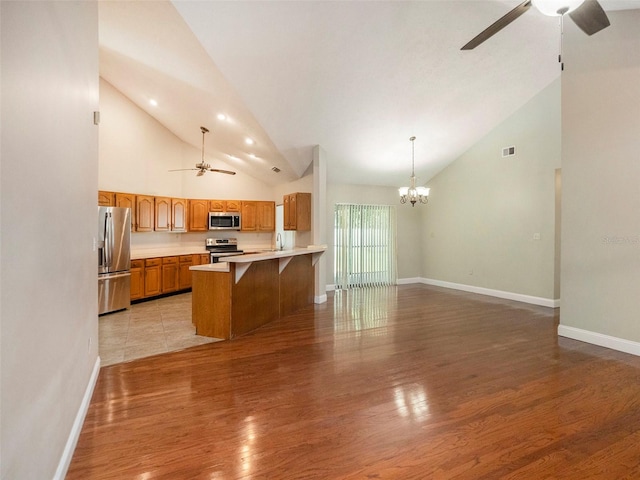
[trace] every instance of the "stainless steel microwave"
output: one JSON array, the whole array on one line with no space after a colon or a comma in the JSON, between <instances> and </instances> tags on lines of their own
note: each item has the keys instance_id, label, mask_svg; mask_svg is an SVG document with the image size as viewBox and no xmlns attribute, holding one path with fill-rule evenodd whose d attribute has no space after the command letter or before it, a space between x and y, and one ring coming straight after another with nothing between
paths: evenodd
<instances>
[{"instance_id":1,"label":"stainless steel microwave","mask_svg":"<svg viewBox=\"0 0 640 480\"><path fill-rule=\"evenodd\" d=\"M208 223L208 230L241 230L241 217L240 213L226 212L209 212Z\"/></svg>"}]
</instances>

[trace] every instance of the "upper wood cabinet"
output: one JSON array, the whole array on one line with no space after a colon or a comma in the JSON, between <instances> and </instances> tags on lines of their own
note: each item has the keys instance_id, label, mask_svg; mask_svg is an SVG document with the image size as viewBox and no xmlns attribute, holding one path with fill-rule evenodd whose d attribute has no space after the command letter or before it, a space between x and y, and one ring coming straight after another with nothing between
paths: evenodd
<instances>
[{"instance_id":1,"label":"upper wood cabinet","mask_svg":"<svg viewBox=\"0 0 640 480\"><path fill-rule=\"evenodd\" d=\"M237 200L209 200L209 211L214 212L240 212L241 208L241 202Z\"/></svg>"},{"instance_id":2,"label":"upper wood cabinet","mask_svg":"<svg viewBox=\"0 0 640 480\"><path fill-rule=\"evenodd\" d=\"M102 191L98 191L98 206L114 206L115 204L115 193L113 192Z\"/></svg>"},{"instance_id":3,"label":"upper wood cabinet","mask_svg":"<svg viewBox=\"0 0 640 480\"><path fill-rule=\"evenodd\" d=\"M242 201L241 218L242 226L240 231L246 231L269 232L275 231L275 202L265 201Z\"/></svg>"},{"instance_id":4,"label":"upper wood cabinet","mask_svg":"<svg viewBox=\"0 0 640 480\"><path fill-rule=\"evenodd\" d=\"M137 195L136 198L136 218L135 231L140 232L148 232L154 230L154 216L155 205L153 196Z\"/></svg>"},{"instance_id":5,"label":"upper wood cabinet","mask_svg":"<svg viewBox=\"0 0 640 480\"><path fill-rule=\"evenodd\" d=\"M171 198L167 197L155 197L155 216L154 231L169 231L171 228Z\"/></svg>"},{"instance_id":6,"label":"upper wood cabinet","mask_svg":"<svg viewBox=\"0 0 640 480\"><path fill-rule=\"evenodd\" d=\"M185 199L172 198L171 201L171 231L176 232L187 232L187 200Z\"/></svg>"},{"instance_id":7,"label":"upper wood cabinet","mask_svg":"<svg viewBox=\"0 0 640 480\"><path fill-rule=\"evenodd\" d=\"M135 194L115 192L115 206L120 207L126 208L130 208L131 212L131 230L134 231L136 222L135 221Z\"/></svg>"},{"instance_id":8,"label":"upper wood cabinet","mask_svg":"<svg viewBox=\"0 0 640 480\"><path fill-rule=\"evenodd\" d=\"M257 206L258 218L257 226L257 230L265 232L271 232L275 231L275 202L265 201L259 201Z\"/></svg>"},{"instance_id":9,"label":"upper wood cabinet","mask_svg":"<svg viewBox=\"0 0 640 480\"><path fill-rule=\"evenodd\" d=\"M209 202L208 200L188 200L189 210L189 224L188 222L189 231L208 231L208 224Z\"/></svg>"},{"instance_id":10,"label":"upper wood cabinet","mask_svg":"<svg viewBox=\"0 0 640 480\"><path fill-rule=\"evenodd\" d=\"M294 193L283 196L284 209L284 213L283 217L284 221L284 230L295 230L306 231L311 229L311 193Z\"/></svg>"},{"instance_id":11,"label":"upper wood cabinet","mask_svg":"<svg viewBox=\"0 0 640 480\"><path fill-rule=\"evenodd\" d=\"M258 216L257 207L257 201L241 201L241 231L257 231L257 220Z\"/></svg>"}]
</instances>

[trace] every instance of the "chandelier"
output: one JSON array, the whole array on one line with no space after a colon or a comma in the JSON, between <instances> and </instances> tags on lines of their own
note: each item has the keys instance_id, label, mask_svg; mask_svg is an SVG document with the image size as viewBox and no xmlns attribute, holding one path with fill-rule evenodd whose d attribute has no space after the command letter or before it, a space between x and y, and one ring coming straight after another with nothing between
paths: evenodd
<instances>
[{"instance_id":1,"label":"chandelier","mask_svg":"<svg viewBox=\"0 0 640 480\"><path fill-rule=\"evenodd\" d=\"M416 136L411 136L410 140L412 144L412 171L410 179L410 187L399 187L400 203L405 204L408 200L411 204L413 208L417 202L424 204L427 203L430 189L422 186L416 186L416 177L414 171L414 143Z\"/></svg>"}]
</instances>

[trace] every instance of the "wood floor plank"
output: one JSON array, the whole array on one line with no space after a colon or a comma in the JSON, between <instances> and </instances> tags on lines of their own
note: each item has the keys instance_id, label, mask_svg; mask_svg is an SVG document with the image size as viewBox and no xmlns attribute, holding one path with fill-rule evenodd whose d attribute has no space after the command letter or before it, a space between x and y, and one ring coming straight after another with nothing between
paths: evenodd
<instances>
[{"instance_id":1,"label":"wood floor plank","mask_svg":"<svg viewBox=\"0 0 640 480\"><path fill-rule=\"evenodd\" d=\"M311 306L235 339L102 368L67 479L370 479L583 479L640 478L640 358L556 336L557 310L422 285L334 292L326 304Z\"/></svg>"}]
</instances>

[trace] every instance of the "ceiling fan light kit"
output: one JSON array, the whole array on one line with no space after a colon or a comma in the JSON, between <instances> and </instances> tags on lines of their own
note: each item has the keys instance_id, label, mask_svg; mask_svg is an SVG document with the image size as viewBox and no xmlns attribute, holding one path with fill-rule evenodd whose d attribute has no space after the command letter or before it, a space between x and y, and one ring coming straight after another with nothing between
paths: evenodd
<instances>
[{"instance_id":1,"label":"ceiling fan light kit","mask_svg":"<svg viewBox=\"0 0 640 480\"><path fill-rule=\"evenodd\" d=\"M571 12L581 6L584 0L532 0L532 4L543 14L549 16L560 16Z\"/></svg>"},{"instance_id":2,"label":"ceiling fan light kit","mask_svg":"<svg viewBox=\"0 0 640 480\"><path fill-rule=\"evenodd\" d=\"M209 132L207 128L203 126L200 127L202 134L202 153L201 162L196 164L195 168L185 169L180 169L168 170L172 171L197 170L196 176L203 176L205 172L209 171L213 172L226 174L235 176L236 172L232 171L213 168L204 160L204 150L205 134Z\"/></svg>"},{"instance_id":3,"label":"ceiling fan light kit","mask_svg":"<svg viewBox=\"0 0 640 480\"><path fill-rule=\"evenodd\" d=\"M414 172L414 142L417 137L413 136L409 139L412 144L412 173L410 179L410 187L399 187L400 203L403 204L410 202L413 208L417 202L424 204L428 203L428 197L430 189L422 186L416 186L417 179Z\"/></svg>"}]
</instances>

